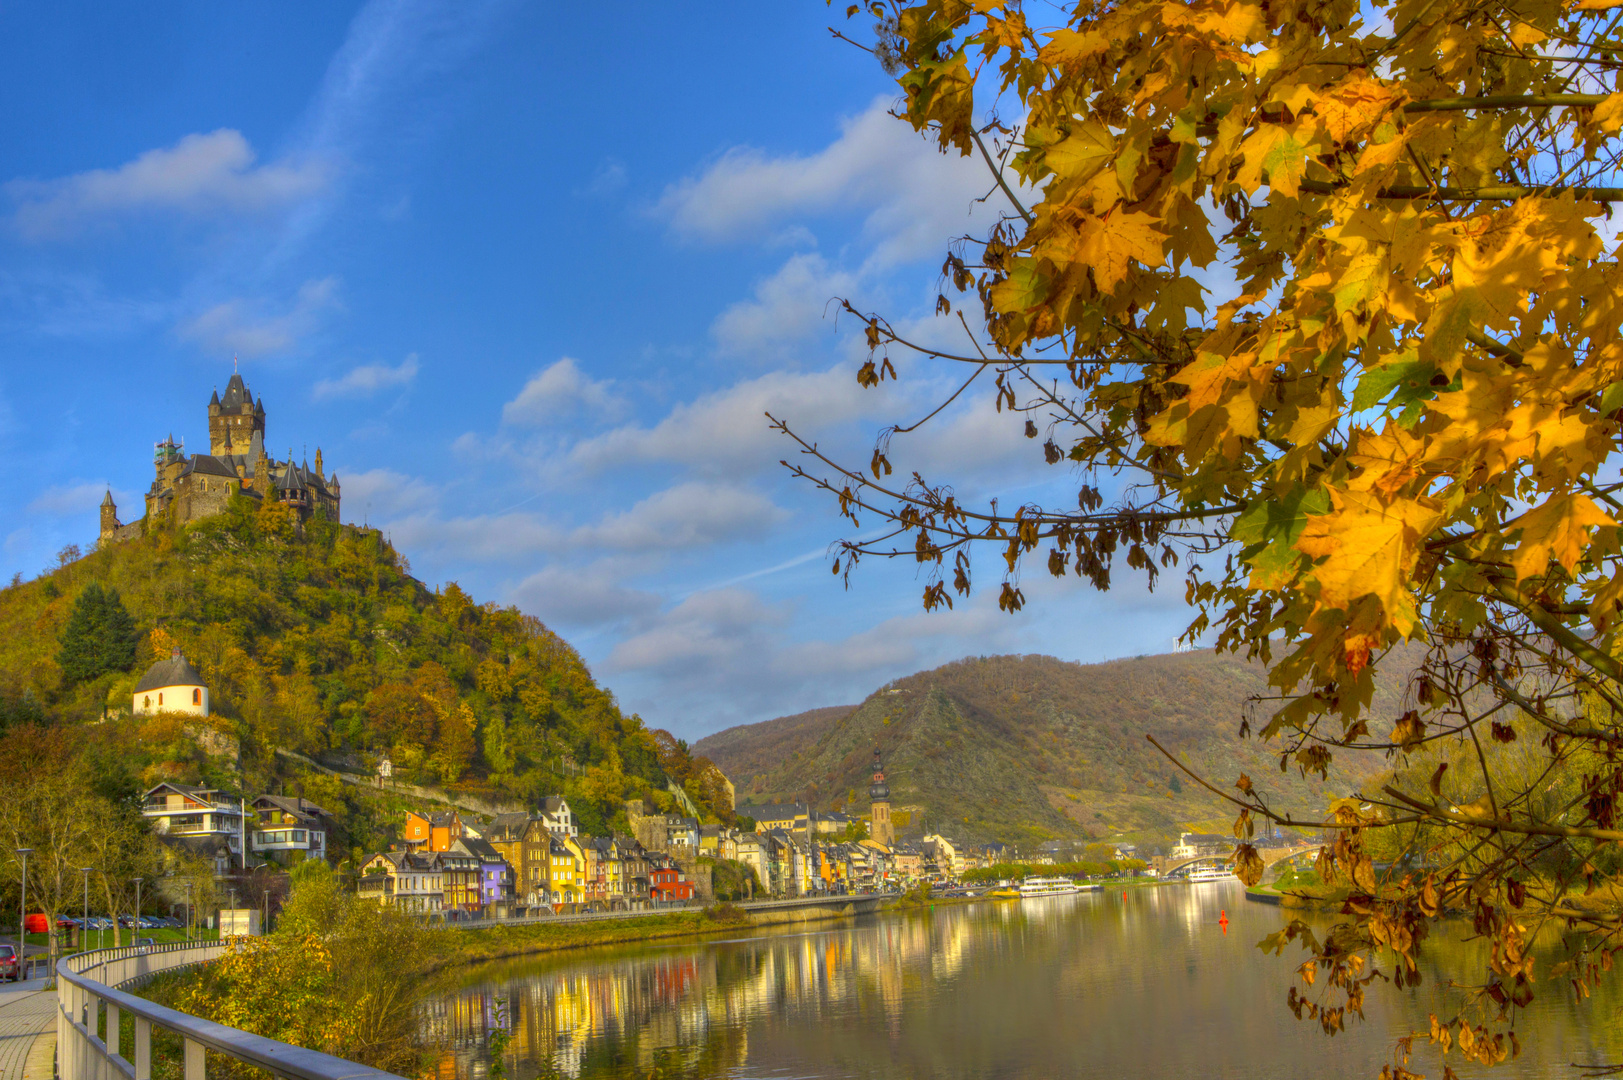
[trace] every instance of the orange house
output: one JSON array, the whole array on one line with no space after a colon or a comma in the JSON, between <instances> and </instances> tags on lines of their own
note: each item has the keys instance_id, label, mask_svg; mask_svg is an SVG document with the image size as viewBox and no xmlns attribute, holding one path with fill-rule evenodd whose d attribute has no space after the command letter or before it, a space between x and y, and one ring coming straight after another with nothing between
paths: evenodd
<instances>
[{"instance_id":1,"label":"orange house","mask_svg":"<svg viewBox=\"0 0 1623 1080\"><path fill-rule=\"evenodd\" d=\"M425 815L407 810L403 838L408 850L436 852L449 852L456 841L464 837L465 831L459 815L455 811Z\"/></svg>"}]
</instances>

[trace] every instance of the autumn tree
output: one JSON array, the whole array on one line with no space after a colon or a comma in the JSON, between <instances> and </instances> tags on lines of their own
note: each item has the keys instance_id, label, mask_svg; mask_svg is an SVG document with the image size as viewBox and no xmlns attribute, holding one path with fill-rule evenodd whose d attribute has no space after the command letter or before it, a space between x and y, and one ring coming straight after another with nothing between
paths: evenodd
<instances>
[{"instance_id":1,"label":"autumn tree","mask_svg":"<svg viewBox=\"0 0 1623 1080\"><path fill-rule=\"evenodd\" d=\"M829 492L864 538L841 544L834 570L847 576L868 555L912 559L925 570L924 607L946 607L972 590L975 548L992 548L999 607L1019 610L1028 563L1108 589L1122 565L1151 583L1179 571L1191 614L1186 637L1267 662L1276 696L1257 704L1258 735L1279 745L1280 764L1323 776L1335 754L1392 753L1400 767L1392 781L1307 822L1278 813L1262 778L1207 784L1238 806L1236 866L1252 882L1262 868L1249 839L1258 818L1331 831L1318 874L1347 882L1354 895L1332 932L1285 931L1309 950L1291 1006L1333 1032L1357 1015L1372 980L1415 985L1427 930L1446 911L1466 912L1491 947L1485 967L1424 1036L1486 1064L1515 1052L1514 1021L1547 978L1592 982L1609 968L1623 918L1591 897L1623 883L1599 853L1622 840L1623 649L1616 637L1623 594L1615 452L1623 418L1623 352L1614 203L1623 113L1615 0L1514 4L1499 0L1100 0L1028 9L1014 0L933 0L918 5L854 4L848 39L871 50L902 91L897 114L948 152L978 159L1005 213L982 234L951 243L935 310L962 333L962 347L926 347L880 314L859 311L871 353L860 383L956 368L962 386L923 420L885 430L864 466L838 461L781 422L804 453L792 470ZM1032 467L1075 475L1074 500L965 502L941 476L892 477L891 449L978 383L1033 443ZM1370 715L1374 672L1419 656L1402 716ZM1544 925L1567 926L1569 955L1551 968L1535 963L1528 942ZM1527 740L1543 766L1495 774L1487 748ZM1454 749L1421 778L1404 761L1434 743ZM1399 838L1390 870L1378 874L1370 854L1377 835ZM1391 1067L1406 1076L1407 1042Z\"/></svg>"}]
</instances>

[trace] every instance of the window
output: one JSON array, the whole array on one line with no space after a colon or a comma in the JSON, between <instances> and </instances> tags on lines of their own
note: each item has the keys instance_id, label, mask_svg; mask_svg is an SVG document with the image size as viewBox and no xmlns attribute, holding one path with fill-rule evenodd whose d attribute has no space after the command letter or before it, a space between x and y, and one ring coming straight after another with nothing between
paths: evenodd
<instances>
[{"instance_id":1,"label":"window","mask_svg":"<svg viewBox=\"0 0 1623 1080\"><path fill-rule=\"evenodd\" d=\"M143 698L143 708L151 708L151 698L149 694Z\"/></svg>"},{"instance_id":2,"label":"window","mask_svg":"<svg viewBox=\"0 0 1623 1080\"><path fill-rule=\"evenodd\" d=\"M161 709L163 702L163 694L160 692L158 695L158 704Z\"/></svg>"},{"instance_id":3,"label":"window","mask_svg":"<svg viewBox=\"0 0 1623 1080\"><path fill-rule=\"evenodd\" d=\"M202 702L202 694L201 689L193 689L193 706L201 706Z\"/></svg>"}]
</instances>

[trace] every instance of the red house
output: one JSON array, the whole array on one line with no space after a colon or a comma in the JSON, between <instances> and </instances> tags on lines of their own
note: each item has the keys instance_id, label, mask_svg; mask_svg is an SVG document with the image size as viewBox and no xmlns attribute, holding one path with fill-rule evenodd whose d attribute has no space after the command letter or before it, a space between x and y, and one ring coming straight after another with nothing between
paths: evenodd
<instances>
[{"instance_id":1,"label":"red house","mask_svg":"<svg viewBox=\"0 0 1623 1080\"><path fill-rule=\"evenodd\" d=\"M650 875L650 900L656 903L692 900L694 894L694 884L686 880L685 875L673 867L651 868Z\"/></svg>"}]
</instances>

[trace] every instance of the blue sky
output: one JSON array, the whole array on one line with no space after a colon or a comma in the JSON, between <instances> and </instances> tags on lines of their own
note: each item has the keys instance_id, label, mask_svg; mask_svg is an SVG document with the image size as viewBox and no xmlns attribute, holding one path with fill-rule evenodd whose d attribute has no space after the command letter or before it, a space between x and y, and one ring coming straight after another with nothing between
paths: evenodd
<instances>
[{"instance_id":1,"label":"blue sky","mask_svg":"<svg viewBox=\"0 0 1623 1080\"><path fill-rule=\"evenodd\" d=\"M128 521L151 478L150 444L170 432L206 449L206 402L239 356L245 379L267 405L269 446L323 457L343 483L344 518L382 526L428 584L450 582L540 616L575 644L627 709L687 737L816 706L856 701L886 680L965 655L1034 651L1083 661L1167 650L1186 619L1177 580L1152 596L1128 580L1106 595L1030 572L1024 613L996 611L997 555L978 559L982 591L949 614L924 615L914 565L864 563L849 592L829 573L828 543L848 533L828 500L784 475L791 445L767 429L767 408L852 463L866 461L878 428L926 413L954 374L902 363L902 383L860 391L861 327L832 317L831 297L848 297L928 340L951 341L953 325L930 314L947 239L985 226L999 210L982 166L942 158L887 111L896 92L866 54L831 39L822 2L705 4L283 3L258 5L6 4L0 16L0 450L0 572L36 575L66 543L93 543L101 494L110 487ZM1073 502L1074 478L1042 464L1040 446L972 393L892 454L899 476L916 467L970 495Z\"/></svg>"}]
</instances>

